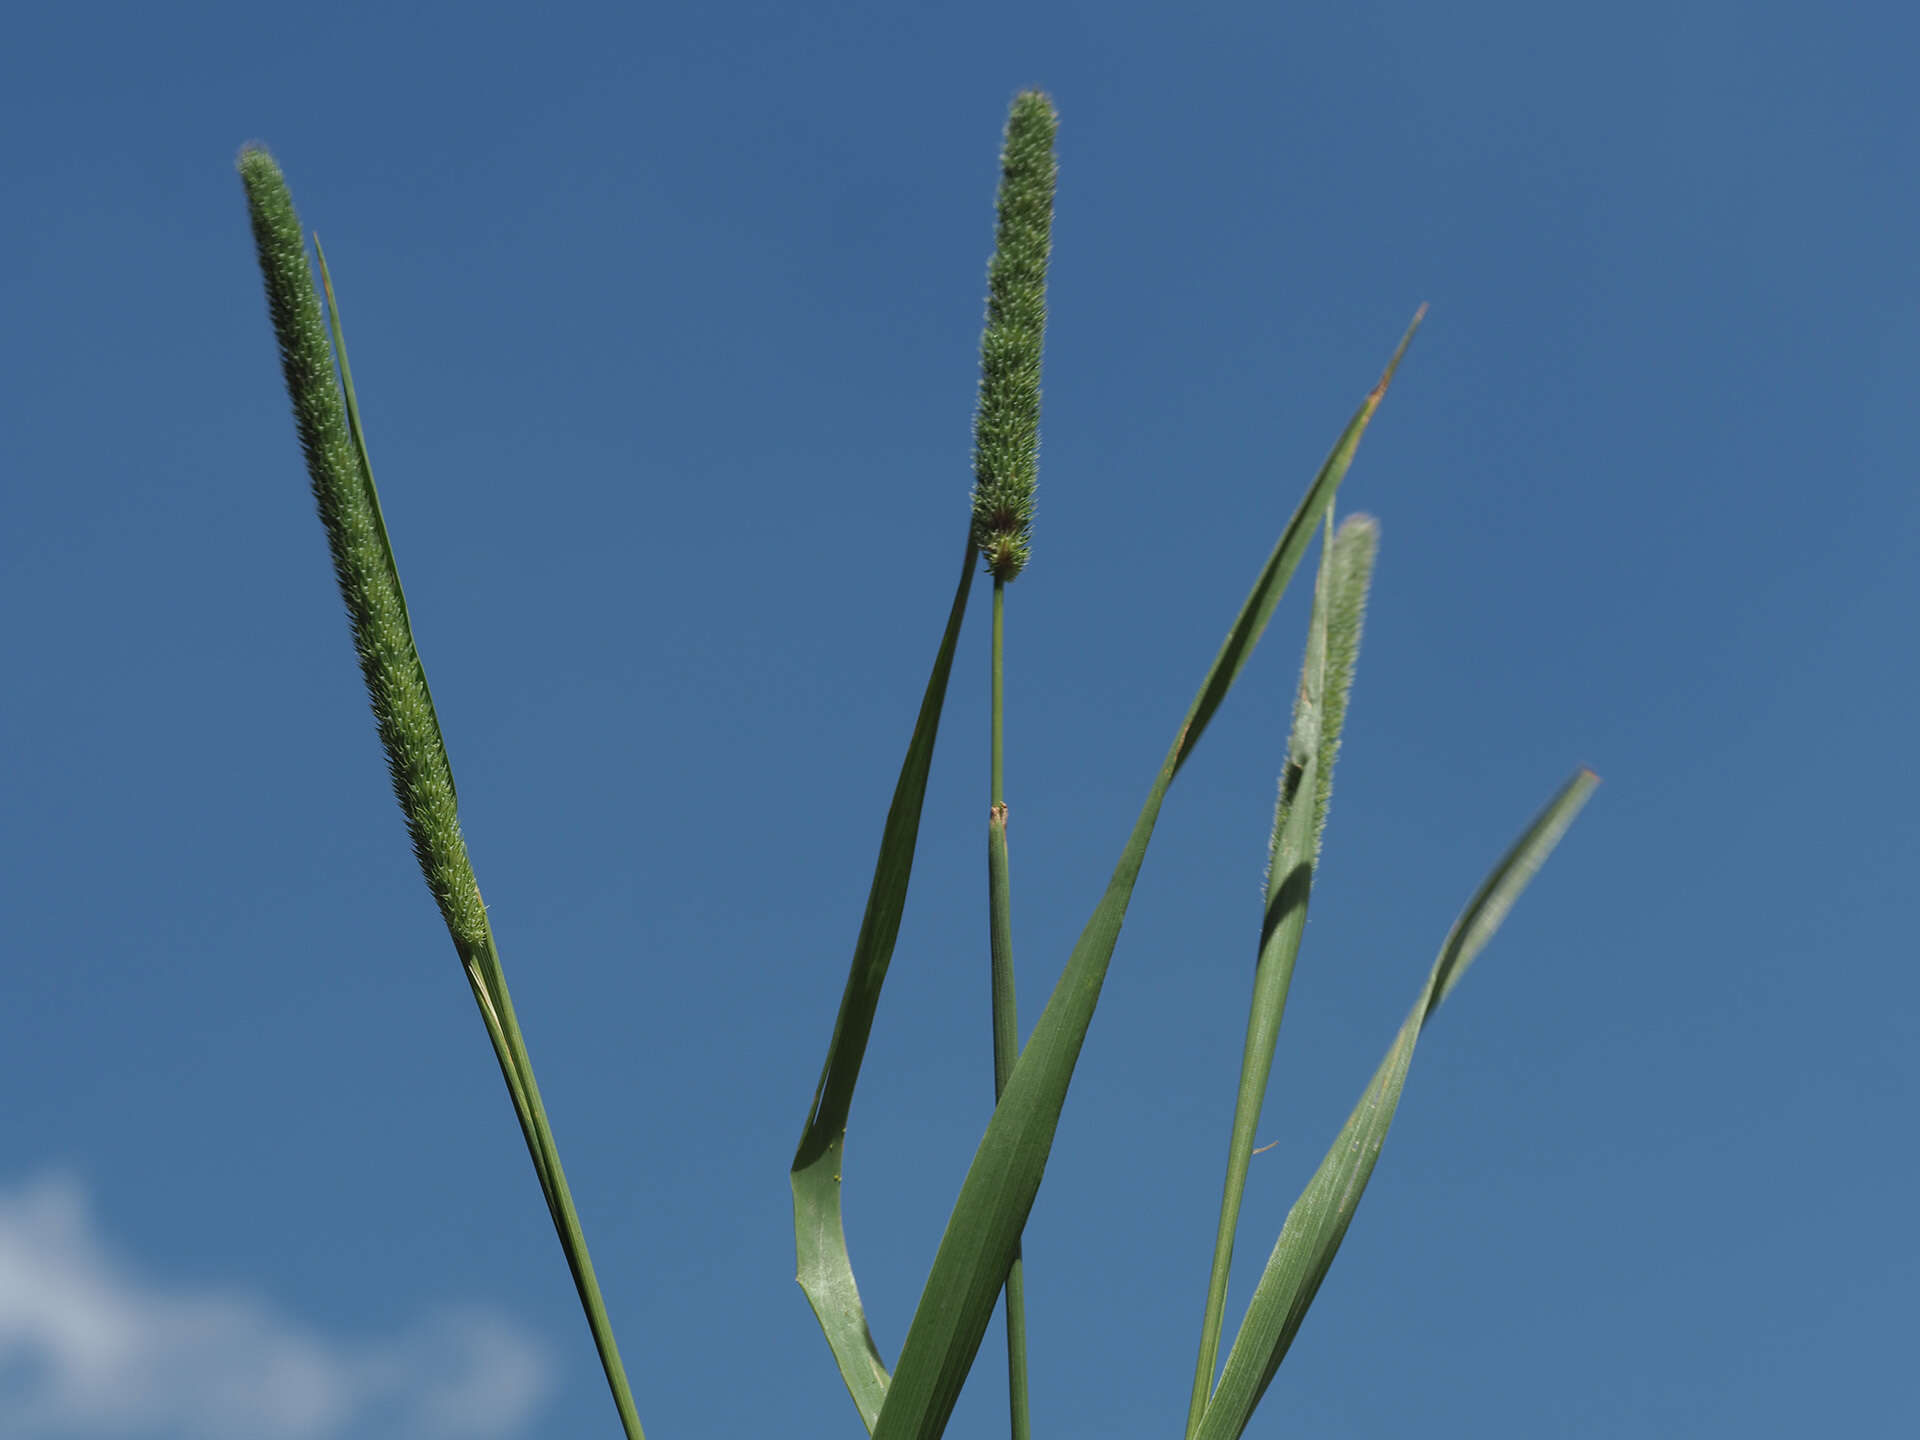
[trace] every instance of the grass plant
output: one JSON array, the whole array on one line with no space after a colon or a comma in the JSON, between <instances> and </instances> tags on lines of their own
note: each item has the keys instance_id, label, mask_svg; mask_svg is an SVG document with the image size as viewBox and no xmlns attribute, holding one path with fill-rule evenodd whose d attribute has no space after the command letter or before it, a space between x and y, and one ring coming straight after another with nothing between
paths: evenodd
<instances>
[{"instance_id":1,"label":"grass plant","mask_svg":"<svg viewBox=\"0 0 1920 1440\"><path fill-rule=\"evenodd\" d=\"M1022 1231L1043 1179L1056 1128L1164 799L1258 645L1287 584L1320 537L1311 616L1271 836L1252 994L1186 1426L1186 1440L1233 1440L1245 1431L1330 1267L1381 1151L1420 1035L1592 792L1595 776L1576 771L1491 870L1454 925L1377 1072L1285 1221L1222 1365L1227 1290L1245 1182L1317 867L1377 547L1378 525L1357 514L1335 526L1335 498L1425 312L1417 313L1381 375L1344 427L1276 541L1173 736L1111 875L1023 1047L1015 1008L1003 710L1006 589L1030 561L1058 117L1044 94L1016 96L1006 126L976 418L972 509L956 588L895 787L834 1028L790 1170L798 1277L864 1428L877 1440L934 1440L943 1433L997 1304L1005 1297L1011 1440L1031 1436ZM987 841L987 964L995 1108L962 1184L893 1370L876 1345L853 1272L841 1203L849 1114L907 898L932 756L974 578L982 568L992 578ZM415 851L487 1033L627 1437L643 1433L460 829L457 793L373 479L331 277L315 237L318 283L282 172L263 148L247 147L238 162L296 429L394 787Z\"/></svg>"},{"instance_id":2,"label":"grass plant","mask_svg":"<svg viewBox=\"0 0 1920 1440\"><path fill-rule=\"evenodd\" d=\"M991 1027L995 1102L999 1103L1018 1058L1020 1048L1012 945L1011 901L1004 774L1004 671L1005 591L1029 561L1039 438L1040 381L1045 319L1045 280L1057 169L1053 152L1058 119L1045 95L1029 92L1016 97L1007 123L995 252L990 266L987 324L982 340L980 396L976 418L973 540L994 580L990 658L990 758L987 856ZM1023 1261L1017 1240L1004 1289L1011 1440L1031 1437Z\"/></svg>"}]
</instances>

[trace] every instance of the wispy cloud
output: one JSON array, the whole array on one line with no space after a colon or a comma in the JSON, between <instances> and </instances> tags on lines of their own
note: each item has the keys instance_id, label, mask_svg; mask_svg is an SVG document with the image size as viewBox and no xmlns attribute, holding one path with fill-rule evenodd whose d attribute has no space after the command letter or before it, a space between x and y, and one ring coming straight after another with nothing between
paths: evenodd
<instances>
[{"instance_id":1,"label":"wispy cloud","mask_svg":"<svg viewBox=\"0 0 1920 1440\"><path fill-rule=\"evenodd\" d=\"M373 1343L324 1337L255 1295L160 1288L110 1251L96 1229L83 1188L69 1177L44 1176L0 1193L0 1434L15 1440L200 1440L345 1440L388 1435L454 1440L503 1440L521 1430L550 1390L550 1363L540 1344L505 1319L473 1310L442 1313L400 1334Z\"/></svg>"}]
</instances>

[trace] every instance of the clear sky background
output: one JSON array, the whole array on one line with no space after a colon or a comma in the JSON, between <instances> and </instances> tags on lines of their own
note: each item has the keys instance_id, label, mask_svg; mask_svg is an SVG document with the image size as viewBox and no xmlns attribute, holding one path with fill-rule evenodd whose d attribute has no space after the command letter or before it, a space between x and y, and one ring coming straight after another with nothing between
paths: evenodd
<instances>
[{"instance_id":1,"label":"clear sky background","mask_svg":"<svg viewBox=\"0 0 1920 1440\"><path fill-rule=\"evenodd\" d=\"M1206 664L1299 493L1419 302L1433 309L1340 499L1381 517L1381 561L1321 872L1245 1211L1231 1325L1286 1211L1411 1004L1445 929L1489 863L1576 764L1607 783L1421 1045L1397 1125L1344 1250L1251 1435L1784 1436L1909 1433L1915 1422L1916 707L1920 262L1912 6L1658 5L26 6L0 51L0 467L6 478L0 700L0 1431L23 1440L541 1440L618 1432L498 1074L393 806L281 391L232 156L250 138L271 144L335 268L377 473L508 971L651 1437L860 1433L793 1273L787 1168L827 1042L881 825L960 557L998 134L1015 89L1047 87L1063 117L1035 561L1009 595L1009 789L1022 1016L1036 1017ZM1175 1436L1184 1417L1258 926L1260 869L1306 612L1299 586L1166 808L1027 1234L1037 1435ZM907 917L852 1120L846 1194L855 1263L882 1350L893 1358L990 1102L984 891L986 590L979 588L957 666ZM1005 1434L997 1324L950 1433Z\"/></svg>"}]
</instances>

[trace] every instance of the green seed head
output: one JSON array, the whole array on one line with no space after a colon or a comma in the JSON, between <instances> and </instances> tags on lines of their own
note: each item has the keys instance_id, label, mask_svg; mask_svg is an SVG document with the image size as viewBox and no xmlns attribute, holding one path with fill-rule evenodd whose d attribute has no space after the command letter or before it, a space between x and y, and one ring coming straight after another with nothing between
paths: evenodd
<instances>
[{"instance_id":1,"label":"green seed head","mask_svg":"<svg viewBox=\"0 0 1920 1440\"><path fill-rule=\"evenodd\" d=\"M1036 479L1041 363L1045 321L1045 284L1057 167L1054 152L1058 118L1046 95L1028 90L1014 99L1005 132L995 251L990 266L986 324L981 347L981 383L975 426L975 482L972 499L973 538L990 571L1001 583L1016 578L1028 561Z\"/></svg>"},{"instance_id":2,"label":"green seed head","mask_svg":"<svg viewBox=\"0 0 1920 1440\"><path fill-rule=\"evenodd\" d=\"M1368 515L1350 515L1327 540L1316 590L1308 649L1296 698L1287 764L1283 771L1270 841L1267 886L1269 895L1283 878L1275 873L1282 835L1291 813L1300 805L1312 806L1312 859L1317 866L1330 798L1331 785L1358 655L1379 535L1378 523ZM1313 778L1313 792L1305 796L1299 792L1309 772Z\"/></svg>"},{"instance_id":3,"label":"green seed head","mask_svg":"<svg viewBox=\"0 0 1920 1440\"><path fill-rule=\"evenodd\" d=\"M300 442L394 786L423 873L462 955L477 954L488 942L485 913L458 822L456 793L440 729L417 652L373 481L345 402L328 325L321 311L300 222L281 170L264 148L249 145L238 158L268 303Z\"/></svg>"}]
</instances>

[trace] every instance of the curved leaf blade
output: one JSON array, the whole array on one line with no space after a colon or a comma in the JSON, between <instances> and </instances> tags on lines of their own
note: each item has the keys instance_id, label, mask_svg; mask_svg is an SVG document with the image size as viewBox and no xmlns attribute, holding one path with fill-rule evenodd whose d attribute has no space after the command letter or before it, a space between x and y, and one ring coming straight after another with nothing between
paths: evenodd
<instances>
[{"instance_id":1,"label":"curved leaf blade","mask_svg":"<svg viewBox=\"0 0 1920 1440\"><path fill-rule=\"evenodd\" d=\"M1197 1440L1238 1440L1283 1360L1337 1252L1373 1170L1396 1109L1419 1035L1599 784L1597 776L1583 768L1563 786L1483 882L1449 933L1418 1001L1329 1152L1288 1215L1234 1343L1219 1384L1197 1430Z\"/></svg>"},{"instance_id":2,"label":"curved leaf blade","mask_svg":"<svg viewBox=\"0 0 1920 1440\"><path fill-rule=\"evenodd\" d=\"M875 1342L858 1291L845 1238L841 1194L846 1122L877 1006L901 924L929 773L954 655L975 570L976 548L969 542L954 599L888 813L869 894L827 1056L790 1173L795 1222L797 1278L825 1334L844 1382L869 1432L874 1428L890 1377Z\"/></svg>"}]
</instances>

